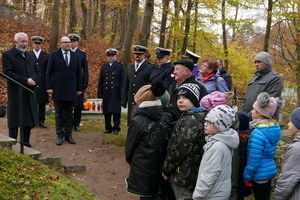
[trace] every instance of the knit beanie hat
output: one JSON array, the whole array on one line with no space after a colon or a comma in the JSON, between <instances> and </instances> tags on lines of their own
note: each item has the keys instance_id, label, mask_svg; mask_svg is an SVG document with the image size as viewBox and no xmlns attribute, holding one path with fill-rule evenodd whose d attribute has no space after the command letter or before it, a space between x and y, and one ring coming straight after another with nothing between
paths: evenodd
<instances>
[{"instance_id":1,"label":"knit beanie hat","mask_svg":"<svg viewBox=\"0 0 300 200\"><path fill-rule=\"evenodd\" d=\"M291 113L290 120L291 122L298 131L300 131L300 107L298 107Z\"/></svg>"},{"instance_id":2,"label":"knit beanie hat","mask_svg":"<svg viewBox=\"0 0 300 200\"><path fill-rule=\"evenodd\" d=\"M200 93L200 89L198 85L193 83L186 83L184 84L183 84L178 88L176 93L176 97L180 95L183 95L191 101L195 107L200 107L199 100Z\"/></svg>"},{"instance_id":3,"label":"knit beanie hat","mask_svg":"<svg viewBox=\"0 0 300 200\"><path fill-rule=\"evenodd\" d=\"M136 104L139 104L145 101L154 101L156 100L158 96L160 96L164 94L166 90L166 88L164 85L163 81L156 81L151 84L153 85L146 85L140 88L137 93L136 93L134 97L134 102L135 100Z\"/></svg>"},{"instance_id":4,"label":"knit beanie hat","mask_svg":"<svg viewBox=\"0 0 300 200\"><path fill-rule=\"evenodd\" d=\"M168 105L170 100L170 96L167 90L166 90L163 95L162 95L156 98L161 101L162 106L167 106Z\"/></svg>"},{"instance_id":5,"label":"knit beanie hat","mask_svg":"<svg viewBox=\"0 0 300 200\"><path fill-rule=\"evenodd\" d=\"M234 92L232 91L228 91L230 92L221 93L224 95L225 99L225 104L231 107L232 107L233 103Z\"/></svg>"},{"instance_id":6,"label":"knit beanie hat","mask_svg":"<svg viewBox=\"0 0 300 200\"><path fill-rule=\"evenodd\" d=\"M255 56L254 62L256 61L260 61L269 66L271 66L272 58L271 60L271 55L269 53L265 52L261 52Z\"/></svg>"},{"instance_id":7,"label":"knit beanie hat","mask_svg":"<svg viewBox=\"0 0 300 200\"><path fill-rule=\"evenodd\" d=\"M218 91L214 91L216 92L213 92L203 97L200 102L201 106L208 110L210 110L219 105L220 105L224 104L226 100L224 95Z\"/></svg>"},{"instance_id":8,"label":"knit beanie hat","mask_svg":"<svg viewBox=\"0 0 300 200\"><path fill-rule=\"evenodd\" d=\"M239 120L239 127L240 131L245 130L249 130L249 123L251 120L251 119L250 115L245 112L236 112L237 116L238 114Z\"/></svg>"},{"instance_id":9,"label":"knit beanie hat","mask_svg":"<svg viewBox=\"0 0 300 200\"><path fill-rule=\"evenodd\" d=\"M277 109L281 109L284 107L285 101L283 98L279 97L273 98L275 97L270 97L268 93L266 92L262 92L264 93L260 93L257 97L257 100L254 102L253 107L256 110L262 115L267 118L271 118L273 116Z\"/></svg>"},{"instance_id":10,"label":"knit beanie hat","mask_svg":"<svg viewBox=\"0 0 300 200\"><path fill-rule=\"evenodd\" d=\"M232 125L235 119L235 114L233 110L230 106L226 105L221 105L217 106L211 110L210 111L205 118L205 120L213 124L218 130L222 132L228 130Z\"/></svg>"}]
</instances>

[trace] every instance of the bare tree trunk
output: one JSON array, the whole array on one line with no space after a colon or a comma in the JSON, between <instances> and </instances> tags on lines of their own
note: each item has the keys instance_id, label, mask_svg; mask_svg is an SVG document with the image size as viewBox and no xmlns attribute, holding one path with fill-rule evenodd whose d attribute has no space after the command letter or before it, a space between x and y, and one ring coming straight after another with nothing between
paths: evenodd
<instances>
[{"instance_id":1,"label":"bare tree trunk","mask_svg":"<svg viewBox=\"0 0 300 200\"><path fill-rule=\"evenodd\" d=\"M38 1L34 0L33 1L32 11L34 16L36 15L36 8L37 2Z\"/></svg>"},{"instance_id":2,"label":"bare tree trunk","mask_svg":"<svg viewBox=\"0 0 300 200\"><path fill-rule=\"evenodd\" d=\"M105 0L101 0L100 6L101 18L101 29L100 34L101 32L101 38L104 38L106 34L105 31L105 11L106 7L105 4Z\"/></svg>"},{"instance_id":3,"label":"bare tree trunk","mask_svg":"<svg viewBox=\"0 0 300 200\"><path fill-rule=\"evenodd\" d=\"M166 32L166 28L167 16L169 8L169 0L163 0L163 10L161 24L160 34L159 47L164 47L165 39Z\"/></svg>"},{"instance_id":4,"label":"bare tree trunk","mask_svg":"<svg viewBox=\"0 0 300 200\"><path fill-rule=\"evenodd\" d=\"M173 20L174 22L173 30L173 34L175 32L174 27L177 27L178 23L177 19L179 19L179 2L178 0L174 0L175 8L175 20ZM175 37L173 37L173 52L175 52L175 50L177 47L177 38Z\"/></svg>"},{"instance_id":5,"label":"bare tree trunk","mask_svg":"<svg viewBox=\"0 0 300 200\"><path fill-rule=\"evenodd\" d=\"M51 16L52 16L51 28L51 32L49 48L49 52L51 52L57 49L57 45L59 32L59 0L54 0L54 3Z\"/></svg>"},{"instance_id":6,"label":"bare tree trunk","mask_svg":"<svg viewBox=\"0 0 300 200\"><path fill-rule=\"evenodd\" d=\"M146 0L145 2L145 6L144 10L142 23L140 31L138 37L138 44L142 45L147 47L148 45L148 40L150 36L150 30L152 18L154 7L154 0Z\"/></svg>"},{"instance_id":7,"label":"bare tree trunk","mask_svg":"<svg viewBox=\"0 0 300 200\"><path fill-rule=\"evenodd\" d=\"M196 45L197 35L198 19L198 2L196 2L195 5L195 16L194 21L195 25L194 27L193 42L193 46L192 51L195 52L196 52Z\"/></svg>"},{"instance_id":8,"label":"bare tree trunk","mask_svg":"<svg viewBox=\"0 0 300 200\"><path fill-rule=\"evenodd\" d=\"M134 34L134 30L137 17L137 13L139 5L139 0L132 0L131 3L130 10L130 14L128 22L128 26L125 39L124 45L122 51L121 58L121 62L125 65L123 66L127 66L130 61L131 49L132 42Z\"/></svg>"},{"instance_id":9,"label":"bare tree trunk","mask_svg":"<svg viewBox=\"0 0 300 200\"><path fill-rule=\"evenodd\" d=\"M110 44L112 45L114 41L118 28L119 13L117 8L116 10L115 8L113 21L112 25L111 36Z\"/></svg>"},{"instance_id":10,"label":"bare tree trunk","mask_svg":"<svg viewBox=\"0 0 300 200\"><path fill-rule=\"evenodd\" d=\"M77 23L76 11L76 7L75 0L70 0L70 14L69 29L69 33L73 33L76 27Z\"/></svg>"},{"instance_id":11,"label":"bare tree trunk","mask_svg":"<svg viewBox=\"0 0 300 200\"><path fill-rule=\"evenodd\" d=\"M120 40L119 45L120 43L119 49L122 49L124 44L125 38L126 28L126 24L128 24L128 14L127 16L128 11L128 7L126 4L125 9L120 9L120 22L121 26L120 35Z\"/></svg>"},{"instance_id":12,"label":"bare tree trunk","mask_svg":"<svg viewBox=\"0 0 300 200\"><path fill-rule=\"evenodd\" d=\"M268 52L269 44L270 35L271 31L272 13L273 6L273 2L272 0L268 0L268 14L267 19L266 32L264 40L264 44L263 51L264 51Z\"/></svg>"},{"instance_id":13,"label":"bare tree trunk","mask_svg":"<svg viewBox=\"0 0 300 200\"><path fill-rule=\"evenodd\" d=\"M52 0L48 0L48 4L47 2L48 6L48 7L45 11L45 17L46 21L51 22L52 18L51 19L52 15L51 17L52 9L53 6L52 5Z\"/></svg>"},{"instance_id":14,"label":"bare tree trunk","mask_svg":"<svg viewBox=\"0 0 300 200\"><path fill-rule=\"evenodd\" d=\"M94 12L94 21L92 31L93 35L96 31L96 26L98 22L99 10L99 0L95 0L96 2L96 8Z\"/></svg>"},{"instance_id":15,"label":"bare tree trunk","mask_svg":"<svg viewBox=\"0 0 300 200\"><path fill-rule=\"evenodd\" d=\"M23 0L23 11L26 11L26 0Z\"/></svg>"},{"instance_id":16,"label":"bare tree trunk","mask_svg":"<svg viewBox=\"0 0 300 200\"><path fill-rule=\"evenodd\" d=\"M87 30L89 38L91 35L91 23L93 22L91 20L92 16L91 18L92 14L92 11L91 13L92 9L92 0L89 0L89 4L88 15L88 32Z\"/></svg>"},{"instance_id":17,"label":"bare tree trunk","mask_svg":"<svg viewBox=\"0 0 300 200\"><path fill-rule=\"evenodd\" d=\"M62 18L61 29L63 33L66 33L66 25L65 16L62 16ZM62 13L65 13L67 8L67 0L64 0L63 3L62 9Z\"/></svg>"},{"instance_id":18,"label":"bare tree trunk","mask_svg":"<svg viewBox=\"0 0 300 200\"><path fill-rule=\"evenodd\" d=\"M236 41L236 28L237 27L233 26L233 32L232 37L232 41ZM238 14L239 8L239 7L237 4L235 16L235 21L237 21Z\"/></svg>"},{"instance_id":19,"label":"bare tree trunk","mask_svg":"<svg viewBox=\"0 0 300 200\"><path fill-rule=\"evenodd\" d=\"M228 69L228 51L227 42L226 29L226 25L225 10L225 0L222 0L222 29L223 41L223 45L225 57L224 64L225 62L224 66L227 71Z\"/></svg>"},{"instance_id":20,"label":"bare tree trunk","mask_svg":"<svg viewBox=\"0 0 300 200\"><path fill-rule=\"evenodd\" d=\"M181 50L181 55L184 55L187 47L188 41L189 32L190 28L190 14L192 6L192 0L188 0L188 4L186 12L186 17L185 30L185 34L182 45Z\"/></svg>"},{"instance_id":21,"label":"bare tree trunk","mask_svg":"<svg viewBox=\"0 0 300 200\"><path fill-rule=\"evenodd\" d=\"M82 39L86 40L87 38L86 28L87 26L87 8L85 3L84 0L81 0L81 6L83 18L82 22L82 26L81 35Z\"/></svg>"}]
</instances>

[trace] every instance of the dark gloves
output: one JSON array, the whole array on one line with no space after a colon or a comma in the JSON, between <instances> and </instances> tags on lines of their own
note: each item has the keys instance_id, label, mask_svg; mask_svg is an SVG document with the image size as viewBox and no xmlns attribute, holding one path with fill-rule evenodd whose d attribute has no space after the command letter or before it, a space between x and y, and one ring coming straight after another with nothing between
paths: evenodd
<instances>
[{"instance_id":1,"label":"dark gloves","mask_svg":"<svg viewBox=\"0 0 300 200\"><path fill-rule=\"evenodd\" d=\"M125 104L121 104L122 107L125 108L128 106Z\"/></svg>"},{"instance_id":2,"label":"dark gloves","mask_svg":"<svg viewBox=\"0 0 300 200\"><path fill-rule=\"evenodd\" d=\"M85 83L83 85L83 89L84 91L87 87L88 85L89 84Z\"/></svg>"},{"instance_id":3,"label":"dark gloves","mask_svg":"<svg viewBox=\"0 0 300 200\"><path fill-rule=\"evenodd\" d=\"M103 98L102 94L98 93L98 98Z\"/></svg>"}]
</instances>

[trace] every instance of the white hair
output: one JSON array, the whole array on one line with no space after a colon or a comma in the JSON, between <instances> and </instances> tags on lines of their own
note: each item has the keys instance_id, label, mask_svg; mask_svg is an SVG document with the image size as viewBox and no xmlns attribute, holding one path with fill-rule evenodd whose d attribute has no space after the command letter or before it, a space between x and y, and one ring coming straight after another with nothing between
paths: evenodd
<instances>
[{"instance_id":1,"label":"white hair","mask_svg":"<svg viewBox=\"0 0 300 200\"><path fill-rule=\"evenodd\" d=\"M24 36L28 39L28 35L27 34L23 32L18 32L20 33L16 33L14 37L14 40L17 42L19 38L19 35L23 35Z\"/></svg>"}]
</instances>

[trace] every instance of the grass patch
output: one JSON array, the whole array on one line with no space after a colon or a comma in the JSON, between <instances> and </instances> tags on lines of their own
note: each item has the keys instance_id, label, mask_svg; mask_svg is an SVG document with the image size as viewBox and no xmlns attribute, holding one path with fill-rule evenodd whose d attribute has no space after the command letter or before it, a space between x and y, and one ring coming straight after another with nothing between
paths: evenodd
<instances>
[{"instance_id":1,"label":"grass patch","mask_svg":"<svg viewBox=\"0 0 300 200\"><path fill-rule=\"evenodd\" d=\"M1 148L0 149L0 160L1 158L0 169L1 172L0 177L0 199L8 199L12 200L27 199L49 199L47 200L56 199L69 199L92 200L96 198L81 186L75 183L71 180L52 170L48 168L48 166L42 164L37 161L30 158L30 157L15 153L15 152Z\"/></svg>"}]
</instances>

